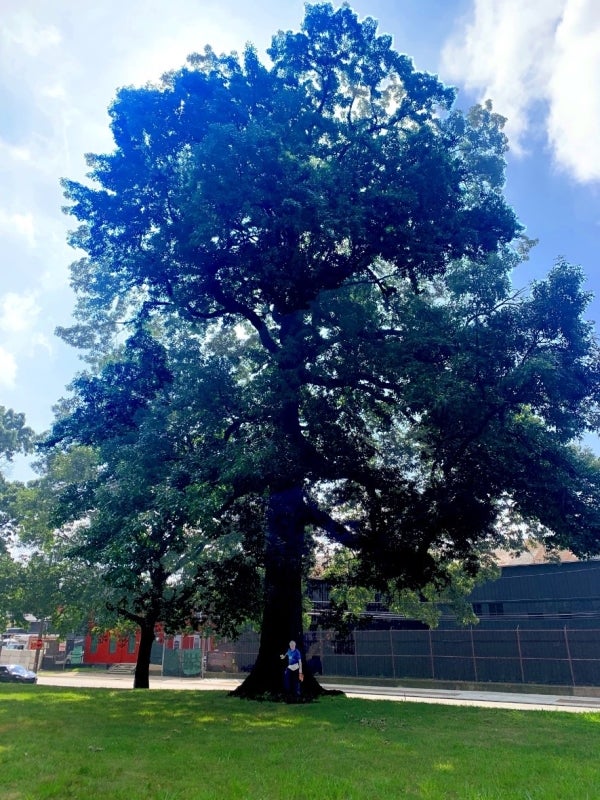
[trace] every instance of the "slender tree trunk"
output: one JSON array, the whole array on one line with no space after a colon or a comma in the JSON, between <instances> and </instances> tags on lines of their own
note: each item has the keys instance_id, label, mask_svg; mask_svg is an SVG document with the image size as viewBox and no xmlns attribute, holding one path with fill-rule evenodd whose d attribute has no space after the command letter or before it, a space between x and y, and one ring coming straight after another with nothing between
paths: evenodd
<instances>
[{"instance_id":1,"label":"slender tree trunk","mask_svg":"<svg viewBox=\"0 0 600 800\"><path fill-rule=\"evenodd\" d=\"M287 651L290 639L296 641L305 662L303 647L302 588L304 537L303 502L301 488L293 487L273 494L270 499L267 522L268 530L265 565L264 607L258 656L252 671L240 687L232 693L237 696L252 698L269 697L273 699L284 699L283 676L287 661L280 656ZM324 691L305 667L305 679L302 686L302 698L311 699Z\"/></svg>"},{"instance_id":2,"label":"slender tree trunk","mask_svg":"<svg viewBox=\"0 0 600 800\"><path fill-rule=\"evenodd\" d=\"M149 679L150 663L152 647L155 637L155 622L148 621L141 625L141 635L135 671L133 689L149 689Z\"/></svg>"}]
</instances>

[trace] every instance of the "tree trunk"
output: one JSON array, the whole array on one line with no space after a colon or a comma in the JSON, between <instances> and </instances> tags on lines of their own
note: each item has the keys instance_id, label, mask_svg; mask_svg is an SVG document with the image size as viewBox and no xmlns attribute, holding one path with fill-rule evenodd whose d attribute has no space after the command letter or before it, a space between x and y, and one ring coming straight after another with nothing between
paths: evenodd
<instances>
[{"instance_id":1,"label":"tree trunk","mask_svg":"<svg viewBox=\"0 0 600 800\"><path fill-rule=\"evenodd\" d=\"M287 660L280 657L288 650L290 640L294 640L301 652L305 665L305 654L303 650L302 588L304 542L304 506L301 487L293 487L273 494L270 499L267 520L267 541L265 559L264 607L258 656L252 671L243 683L232 694L239 697L252 698L284 699L283 678ZM305 667L302 688L302 699L307 700L325 692Z\"/></svg>"},{"instance_id":2,"label":"tree trunk","mask_svg":"<svg viewBox=\"0 0 600 800\"><path fill-rule=\"evenodd\" d=\"M149 679L150 663L152 647L155 637L155 622L146 622L141 626L141 635L135 671L133 689L149 689Z\"/></svg>"},{"instance_id":3,"label":"tree trunk","mask_svg":"<svg viewBox=\"0 0 600 800\"><path fill-rule=\"evenodd\" d=\"M304 667L306 660L303 635L303 600L302 585L305 550L305 529L307 518L303 487L307 460L312 456L307 450L300 424L300 382L298 369L305 361L302 333L304 328L303 314L299 311L279 316L281 349L278 359L282 403L277 416L277 428L279 432L278 459L283 468L278 481L272 484L267 514L267 531L262 625L258 656L252 671L240 687L232 693L237 696L251 698L285 699L283 680L288 660L280 658L288 649L290 640L294 640L301 652ZM305 668L301 695L303 700L309 700L325 692L310 672Z\"/></svg>"}]
</instances>

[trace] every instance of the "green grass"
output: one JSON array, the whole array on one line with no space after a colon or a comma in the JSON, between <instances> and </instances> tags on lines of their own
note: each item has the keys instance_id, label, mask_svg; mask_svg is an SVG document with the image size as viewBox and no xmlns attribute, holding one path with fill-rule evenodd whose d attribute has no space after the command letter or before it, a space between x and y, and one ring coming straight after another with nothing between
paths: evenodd
<instances>
[{"instance_id":1,"label":"green grass","mask_svg":"<svg viewBox=\"0 0 600 800\"><path fill-rule=\"evenodd\" d=\"M0 691L0 797L5 800L259 800L393 800L397 798L454 798L458 800L562 800L597 800L600 796L600 714L502 710L328 697L308 705L291 706L243 701L213 691L137 691L1 686Z\"/></svg>"}]
</instances>

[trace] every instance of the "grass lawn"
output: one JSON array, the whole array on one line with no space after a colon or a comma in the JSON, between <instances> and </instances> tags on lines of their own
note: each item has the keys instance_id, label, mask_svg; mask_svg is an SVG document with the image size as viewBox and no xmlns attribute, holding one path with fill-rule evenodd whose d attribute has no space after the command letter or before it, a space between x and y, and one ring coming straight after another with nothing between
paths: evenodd
<instances>
[{"instance_id":1,"label":"grass lawn","mask_svg":"<svg viewBox=\"0 0 600 800\"><path fill-rule=\"evenodd\" d=\"M4 800L277 800L392 800L399 798L454 798L458 800L542 800L598 800L600 796L600 714L502 710L328 697L308 705L292 706L244 701L211 691L134 691L1 685L0 690L0 797Z\"/></svg>"}]
</instances>

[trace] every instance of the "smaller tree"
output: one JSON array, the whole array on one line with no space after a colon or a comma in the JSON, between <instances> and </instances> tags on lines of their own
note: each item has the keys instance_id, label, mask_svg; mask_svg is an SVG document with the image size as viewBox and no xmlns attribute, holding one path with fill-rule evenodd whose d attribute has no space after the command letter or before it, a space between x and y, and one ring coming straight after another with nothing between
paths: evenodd
<instances>
[{"instance_id":1,"label":"smaller tree","mask_svg":"<svg viewBox=\"0 0 600 800\"><path fill-rule=\"evenodd\" d=\"M19 611L19 588L21 584L20 578L21 572L19 563L13 559L9 552L5 549L0 549L0 626L4 629L5 620L18 621L22 620Z\"/></svg>"},{"instance_id":2,"label":"smaller tree","mask_svg":"<svg viewBox=\"0 0 600 800\"><path fill-rule=\"evenodd\" d=\"M256 602L256 573L249 568L238 539L237 528L231 528L219 540L210 511L222 503L222 486L201 482L199 452L203 437L193 427L194 407L189 392L190 375L169 360L167 352L146 332L139 332L129 340L121 355L108 362L98 376L80 376L74 383L75 394L68 414L57 420L48 443L55 448L54 458L62 457L59 447L93 447L96 463L93 479L86 481L83 476L57 489L56 517L61 523L78 521L70 547L71 557L84 560L109 588L108 610L117 618L139 626L141 637L133 688L148 688L150 656L158 621L169 630L180 630L191 622L201 600L203 613L231 634Z\"/></svg>"},{"instance_id":3,"label":"smaller tree","mask_svg":"<svg viewBox=\"0 0 600 800\"><path fill-rule=\"evenodd\" d=\"M21 564L13 556L18 524L15 507L18 496L23 487L22 483L10 481L0 472L0 619L7 618L22 619L19 601L22 593ZM26 454L31 452L35 438L34 431L25 425L25 415L0 406L0 462L9 462L19 453Z\"/></svg>"},{"instance_id":4,"label":"smaller tree","mask_svg":"<svg viewBox=\"0 0 600 800\"><path fill-rule=\"evenodd\" d=\"M52 630L64 634L79 630L87 624L91 612L98 607L103 591L97 574L93 572L81 561L69 557L75 531L71 525L60 526L56 524L55 509L57 495L76 480L81 487L96 469L96 459L90 448L79 448L70 453L49 459L39 460L36 465L38 476L26 484L10 483L10 512L15 559L12 563L10 602L13 617L22 621L27 613L46 621Z\"/></svg>"}]
</instances>

